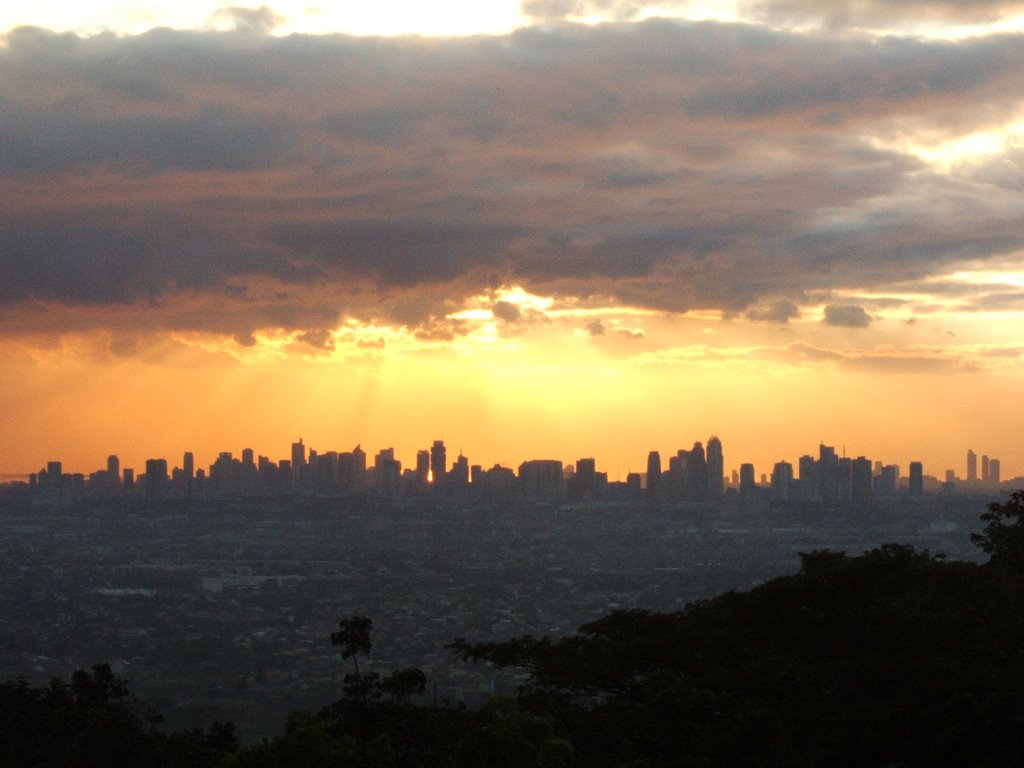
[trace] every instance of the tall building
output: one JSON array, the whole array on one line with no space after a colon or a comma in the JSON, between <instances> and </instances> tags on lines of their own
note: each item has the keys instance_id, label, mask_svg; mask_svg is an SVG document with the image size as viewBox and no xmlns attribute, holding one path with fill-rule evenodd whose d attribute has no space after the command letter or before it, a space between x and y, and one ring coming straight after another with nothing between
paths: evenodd
<instances>
[{"instance_id":1,"label":"tall building","mask_svg":"<svg viewBox=\"0 0 1024 768\"><path fill-rule=\"evenodd\" d=\"M999 459L991 458L989 465L989 483L997 487L1001 481L1001 463Z\"/></svg>"},{"instance_id":2,"label":"tall building","mask_svg":"<svg viewBox=\"0 0 1024 768\"><path fill-rule=\"evenodd\" d=\"M800 488L800 497L802 501L812 501L816 498L818 491L818 481L817 464L813 456L809 455L805 455L800 457L798 461Z\"/></svg>"},{"instance_id":3,"label":"tall building","mask_svg":"<svg viewBox=\"0 0 1024 768\"><path fill-rule=\"evenodd\" d=\"M779 501L787 501L791 498L789 492L794 480L793 465L785 461L781 461L775 464L771 476L771 495L774 500Z\"/></svg>"},{"instance_id":4,"label":"tall building","mask_svg":"<svg viewBox=\"0 0 1024 768\"><path fill-rule=\"evenodd\" d=\"M703 446L700 442L696 442L688 455L685 476L685 498L690 501L701 502L707 498L707 487L708 483L706 458Z\"/></svg>"},{"instance_id":5,"label":"tall building","mask_svg":"<svg viewBox=\"0 0 1024 768\"><path fill-rule=\"evenodd\" d=\"M450 471L450 480L455 491L463 491L467 490L470 479L470 469L468 459L460 452Z\"/></svg>"},{"instance_id":6,"label":"tall building","mask_svg":"<svg viewBox=\"0 0 1024 768\"><path fill-rule=\"evenodd\" d=\"M834 448L821 443L819 447L819 456L817 468L818 494L824 501L829 502L836 501L839 496L838 469L838 458Z\"/></svg>"},{"instance_id":7,"label":"tall building","mask_svg":"<svg viewBox=\"0 0 1024 768\"><path fill-rule=\"evenodd\" d=\"M581 458L576 461L573 482L574 489L577 494L582 497L592 497L595 491L597 482L596 461L594 458Z\"/></svg>"},{"instance_id":8,"label":"tall building","mask_svg":"<svg viewBox=\"0 0 1024 768\"><path fill-rule=\"evenodd\" d=\"M291 443L291 465L297 477L300 471L300 467L306 466L306 449L301 437L299 441Z\"/></svg>"},{"instance_id":9,"label":"tall building","mask_svg":"<svg viewBox=\"0 0 1024 768\"><path fill-rule=\"evenodd\" d=\"M523 495L528 499L551 502L561 501L565 495L565 484L562 462L555 460L531 460L522 463L519 467L518 474L520 489Z\"/></svg>"},{"instance_id":10,"label":"tall building","mask_svg":"<svg viewBox=\"0 0 1024 768\"><path fill-rule=\"evenodd\" d=\"M898 486L899 474L899 469L898 465L883 465L880 472L874 479L874 487L875 495L884 497L896 495Z\"/></svg>"},{"instance_id":11,"label":"tall building","mask_svg":"<svg viewBox=\"0 0 1024 768\"><path fill-rule=\"evenodd\" d=\"M116 455L111 455L107 457L107 471L113 481L116 482L120 480L120 470L119 457Z\"/></svg>"},{"instance_id":12,"label":"tall building","mask_svg":"<svg viewBox=\"0 0 1024 768\"><path fill-rule=\"evenodd\" d=\"M709 500L718 500L724 495L724 460L722 444L720 440L716 435L712 435L708 440L706 451L707 488Z\"/></svg>"},{"instance_id":13,"label":"tall building","mask_svg":"<svg viewBox=\"0 0 1024 768\"><path fill-rule=\"evenodd\" d=\"M740 506L744 513L753 513L758 511L760 507L760 497L756 483L755 468L753 464L749 463L742 463L739 469L739 484Z\"/></svg>"},{"instance_id":14,"label":"tall building","mask_svg":"<svg viewBox=\"0 0 1024 768\"><path fill-rule=\"evenodd\" d=\"M166 459L147 459L146 464L146 497L148 501L157 501L164 498L169 481L167 465Z\"/></svg>"},{"instance_id":15,"label":"tall building","mask_svg":"<svg viewBox=\"0 0 1024 768\"><path fill-rule=\"evenodd\" d=\"M647 496L649 500L653 502L658 500L660 491L660 485L662 469L660 454L658 451L650 451L647 460Z\"/></svg>"},{"instance_id":16,"label":"tall building","mask_svg":"<svg viewBox=\"0 0 1024 768\"><path fill-rule=\"evenodd\" d=\"M430 452L427 450L419 450L417 453L415 474L417 482L425 484L429 482L430 472Z\"/></svg>"},{"instance_id":17,"label":"tall building","mask_svg":"<svg viewBox=\"0 0 1024 768\"><path fill-rule=\"evenodd\" d=\"M968 483L976 483L978 478L977 473L977 456L973 450L967 450L967 479Z\"/></svg>"},{"instance_id":18,"label":"tall building","mask_svg":"<svg viewBox=\"0 0 1024 768\"><path fill-rule=\"evenodd\" d=\"M870 460L861 456L853 459L851 466L851 502L858 508L866 508L871 505L873 494L873 485L872 466Z\"/></svg>"},{"instance_id":19,"label":"tall building","mask_svg":"<svg viewBox=\"0 0 1024 768\"><path fill-rule=\"evenodd\" d=\"M192 452L185 452L183 456L183 468L185 476L188 480L192 480L195 476L194 463L194 456Z\"/></svg>"},{"instance_id":20,"label":"tall building","mask_svg":"<svg viewBox=\"0 0 1024 768\"><path fill-rule=\"evenodd\" d=\"M911 496L919 496L923 494L923 466L921 462L910 462L909 469L908 491Z\"/></svg>"},{"instance_id":21,"label":"tall building","mask_svg":"<svg viewBox=\"0 0 1024 768\"><path fill-rule=\"evenodd\" d=\"M436 488L444 485L447 473L446 452L446 448L443 440L435 440L432 445L430 452L430 466L433 482Z\"/></svg>"}]
</instances>

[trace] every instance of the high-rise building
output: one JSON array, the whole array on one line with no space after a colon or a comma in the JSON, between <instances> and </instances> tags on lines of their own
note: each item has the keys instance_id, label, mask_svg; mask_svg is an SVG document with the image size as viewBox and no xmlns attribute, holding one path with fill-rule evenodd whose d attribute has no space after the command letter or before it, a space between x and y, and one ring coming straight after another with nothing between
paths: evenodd
<instances>
[{"instance_id":1,"label":"high-rise building","mask_svg":"<svg viewBox=\"0 0 1024 768\"><path fill-rule=\"evenodd\" d=\"M706 454L707 488L709 500L719 500L724 492L724 460L722 444L720 440L715 434L708 439Z\"/></svg>"},{"instance_id":2,"label":"high-rise building","mask_svg":"<svg viewBox=\"0 0 1024 768\"><path fill-rule=\"evenodd\" d=\"M306 448L300 436L300 441L291 443L291 465L294 472L298 475L300 468L306 466Z\"/></svg>"},{"instance_id":3,"label":"high-rise building","mask_svg":"<svg viewBox=\"0 0 1024 768\"><path fill-rule=\"evenodd\" d=\"M834 448L821 443L819 447L819 456L817 465L818 495L826 502L836 501L839 495L838 476L838 457Z\"/></svg>"},{"instance_id":4,"label":"high-rise building","mask_svg":"<svg viewBox=\"0 0 1024 768\"><path fill-rule=\"evenodd\" d=\"M107 457L107 473L111 476L112 481L117 482L120 478L120 470L119 457L116 455L111 455Z\"/></svg>"},{"instance_id":5,"label":"high-rise building","mask_svg":"<svg viewBox=\"0 0 1024 768\"><path fill-rule=\"evenodd\" d=\"M427 450L420 450L417 452L415 476L418 483L425 484L429 482L430 472L430 452Z\"/></svg>"},{"instance_id":6,"label":"high-rise building","mask_svg":"<svg viewBox=\"0 0 1024 768\"><path fill-rule=\"evenodd\" d=\"M789 492L794 479L793 466L789 462L783 461L775 463L771 476L771 495L774 500L779 501L788 501L790 497Z\"/></svg>"},{"instance_id":7,"label":"high-rise building","mask_svg":"<svg viewBox=\"0 0 1024 768\"><path fill-rule=\"evenodd\" d=\"M432 445L430 452L430 466L433 482L436 488L444 485L447 475L446 448L443 440L435 440Z\"/></svg>"},{"instance_id":8,"label":"high-rise building","mask_svg":"<svg viewBox=\"0 0 1024 768\"><path fill-rule=\"evenodd\" d=\"M861 456L852 460L851 469L851 500L855 507L863 508L870 506L872 499L873 484L872 467L870 460Z\"/></svg>"},{"instance_id":9,"label":"high-rise building","mask_svg":"<svg viewBox=\"0 0 1024 768\"><path fill-rule=\"evenodd\" d=\"M981 478L983 482L987 482L989 480L990 470L990 460L988 455L982 455L981 460Z\"/></svg>"},{"instance_id":10,"label":"high-rise building","mask_svg":"<svg viewBox=\"0 0 1024 768\"><path fill-rule=\"evenodd\" d=\"M525 498L542 501L555 502L564 499L565 493L565 484L562 462L555 460L531 460L522 463L519 467L518 474L520 489Z\"/></svg>"},{"instance_id":11,"label":"high-rise building","mask_svg":"<svg viewBox=\"0 0 1024 768\"><path fill-rule=\"evenodd\" d=\"M883 465L880 472L874 479L874 490L875 496L885 497L895 495L897 491L899 474L899 469L898 465Z\"/></svg>"},{"instance_id":12,"label":"high-rise building","mask_svg":"<svg viewBox=\"0 0 1024 768\"><path fill-rule=\"evenodd\" d=\"M576 461L573 485L576 493L585 496L589 496L593 494L595 490L597 473L596 472L596 460L593 458L581 458Z\"/></svg>"},{"instance_id":13,"label":"high-rise building","mask_svg":"<svg viewBox=\"0 0 1024 768\"><path fill-rule=\"evenodd\" d=\"M468 460L461 452L453 464L450 473L451 484L456 491L464 491L468 488L470 470Z\"/></svg>"},{"instance_id":14,"label":"high-rise building","mask_svg":"<svg viewBox=\"0 0 1024 768\"><path fill-rule=\"evenodd\" d=\"M997 487L1001 481L1001 463L999 459L991 458L989 465L989 483Z\"/></svg>"},{"instance_id":15,"label":"high-rise building","mask_svg":"<svg viewBox=\"0 0 1024 768\"><path fill-rule=\"evenodd\" d=\"M192 452L185 452L183 456L183 468L185 476L188 480L192 480L195 476L194 463L194 456Z\"/></svg>"},{"instance_id":16,"label":"high-rise building","mask_svg":"<svg viewBox=\"0 0 1024 768\"><path fill-rule=\"evenodd\" d=\"M650 501L657 501L659 497L662 468L660 454L658 451L650 451L647 460L647 496Z\"/></svg>"},{"instance_id":17,"label":"high-rise building","mask_svg":"<svg viewBox=\"0 0 1024 768\"><path fill-rule=\"evenodd\" d=\"M687 457L685 477L685 498L690 501L701 502L707 498L707 487L708 483L706 457L703 445L699 442L695 442Z\"/></svg>"},{"instance_id":18,"label":"high-rise building","mask_svg":"<svg viewBox=\"0 0 1024 768\"><path fill-rule=\"evenodd\" d=\"M166 459L147 459L146 464L146 497L148 501L157 501L164 498L169 481L167 465Z\"/></svg>"},{"instance_id":19,"label":"high-rise building","mask_svg":"<svg viewBox=\"0 0 1024 768\"><path fill-rule=\"evenodd\" d=\"M802 501L813 501L817 495L818 491L818 481L817 464L813 456L809 455L804 455L799 458L798 462L800 486L800 496Z\"/></svg>"},{"instance_id":20,"label":"high-rise building","mask_svg":"<svg viewBox=\"0 0 1024 768\"><path fill-rule=\"evenodd\" d=\"M742 495L745 492L750 492L756 489L755 468L753 464L749 463L744 463L740 465L739 475L740 491Z\"/></svg>"},{"instance_id":21,"label":"high-rise building","mask_svg":"<svg viewBox=\"0 0 1024 768\"><path fill-rule=\"evenodd\" d=\"M921 462L910 462L909 469L908 491L911 496L919 496L923 494L923 466Z\"/></svg>"},{"instance_id":22,"label":"high-rise building","mask_svg":"<svg viewBox=\"0 0 1024 768\"><path fill-rule=\"evenodd\" d=\"M977 456L973 450L967 450L967 479L968 483L976 483L977 479Z\"/></svg>"}]
</instances>

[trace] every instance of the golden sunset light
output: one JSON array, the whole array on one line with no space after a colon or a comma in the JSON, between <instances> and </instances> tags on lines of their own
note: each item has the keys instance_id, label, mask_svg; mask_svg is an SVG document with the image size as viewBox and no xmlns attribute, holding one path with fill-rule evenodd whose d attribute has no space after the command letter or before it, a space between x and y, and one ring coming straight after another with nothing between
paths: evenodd
<instances>
[{"instance_id":1,"label":"golden sunset light","mask_svg":"<svg viewBox=\"0 0 1024 768\"><path fill-rule=\"evenodd\" d=\"M918 459L938 477L974 445L1002 458L1005 477L1024 472L1024 448L1010 431L1024 378L1021 163L1020 13L1012 4L834 3L827 10L796 0L650 4L532 0L528 2L231 7L208 3L89 4L89 9L44 2L1 15L0 188L9 204L0 215L0 414L4 427L0 471L28 474L58 454L74 471L87 472L111 452L140 467L148 457L195 451L200 463L245 446L277 459L298 435L322 450L393 448L406 463L435 438L461 447L474 463L514 465L537 454L568 462L589 455L618 475L640 470L649 450L671 451L717 433L725 443L727 470L752 461L762 472L827 442L905 466Z\"/></svg>"}]
</instances>

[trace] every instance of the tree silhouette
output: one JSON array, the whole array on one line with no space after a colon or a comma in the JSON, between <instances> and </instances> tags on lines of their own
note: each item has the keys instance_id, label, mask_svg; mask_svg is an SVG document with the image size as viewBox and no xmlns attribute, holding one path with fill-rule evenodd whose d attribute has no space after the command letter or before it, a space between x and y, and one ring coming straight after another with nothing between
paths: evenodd
<instances>
[{"instance_id":1,"label":"tree silhouette","mask_svg":"<svg viewBox=\"0 0 1024 768\"><path fill-rule=\"evenodd\" d=\"M1012 492L1006 503L995 502L988 505L988 512L981 515L981 520L986 523L984 530L981 534L971 534L971 541L989 555L992 563L1016 572L1024 572L1024 489Z\"/></svg>"},{"instance_id":2,"label":"tree silhouette","mask_svg":"<svg viewBox=\"0 0 1024 768\"><path fill-rule=\"evenodd\" d=\"M339 629L330 635L331 645L340 646L342 650L342 658L346 660L352 659L355 669L355 675L361 676L358 660L359 653L368 656L372 647L371 634L373 623L371 619L365 616L356 615L338 621Z\"/></svg>"}]
</instances>

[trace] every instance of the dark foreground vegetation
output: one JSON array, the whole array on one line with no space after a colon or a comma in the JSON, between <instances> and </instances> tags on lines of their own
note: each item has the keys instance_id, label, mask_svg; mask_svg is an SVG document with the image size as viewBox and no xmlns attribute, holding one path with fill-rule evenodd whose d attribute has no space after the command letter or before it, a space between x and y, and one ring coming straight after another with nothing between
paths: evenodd
<instances>
[{"instance_id":1,"label":"dark foreground vegetation","mask_svg":"<svg viewBox=\"0 0 1024 768\"><path fill-rule=\"evenodd\" d=\"M468 661L525 669L529 680L516 695L495 696L479 711L418 703L428 683L419 669L399 670L386 677L361 672L358 660L372 650L372 624L366 617L345 618L331 638L348 668L340 700L318 712L293 712L279 735L256 746L239 747L231 725L164 735L154 714L138 711L122 682L104 665L37 689L20 679L0 685L0 738L5 766L219 766L223 768L519 767L864 766L1024 766L1024 491L983 514L984 531L972 538L991 558L986 565L950 561L900 545L887 545L857 556L825 551L803 555L800 571L743 593L728 593L668 615L637 610L615 612L562 639L522 637L494 644L455 639L450 650Z\"/></svg>"}]
</instances>

